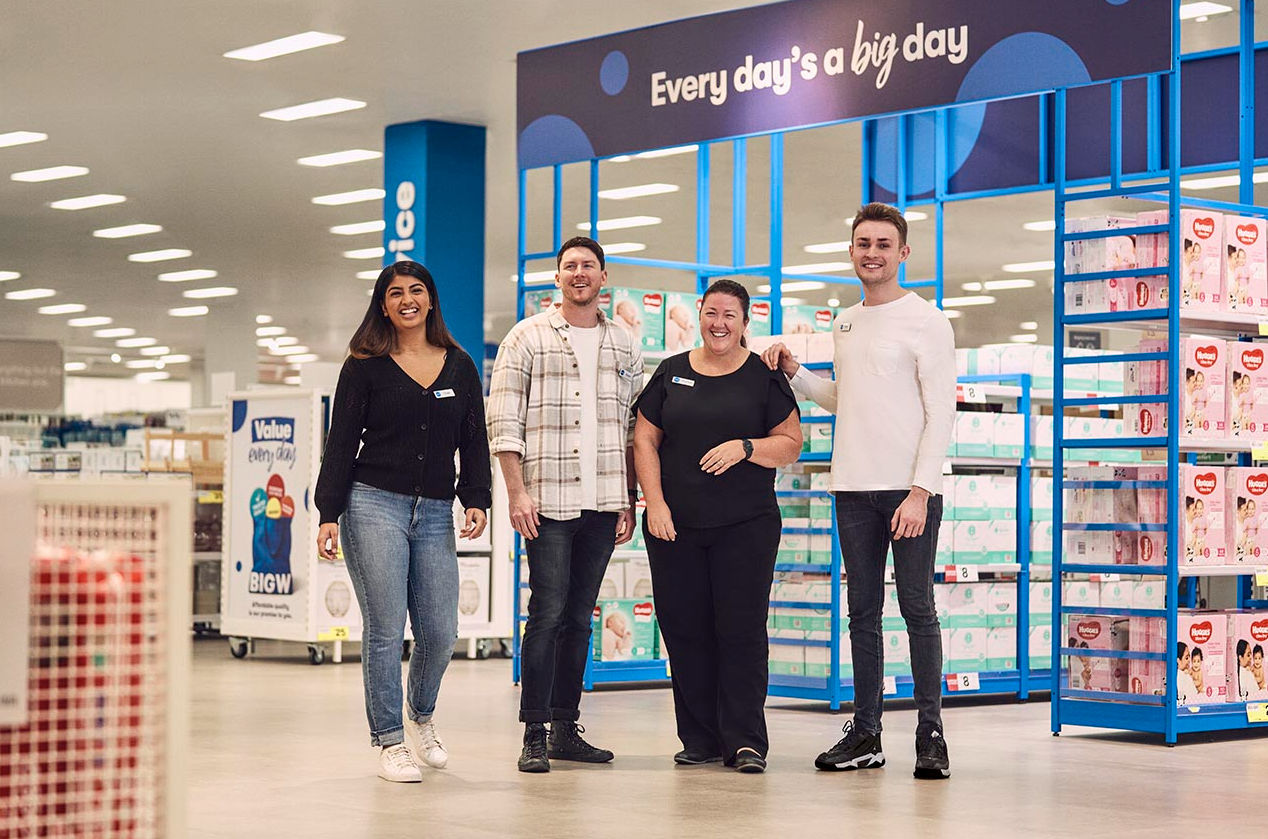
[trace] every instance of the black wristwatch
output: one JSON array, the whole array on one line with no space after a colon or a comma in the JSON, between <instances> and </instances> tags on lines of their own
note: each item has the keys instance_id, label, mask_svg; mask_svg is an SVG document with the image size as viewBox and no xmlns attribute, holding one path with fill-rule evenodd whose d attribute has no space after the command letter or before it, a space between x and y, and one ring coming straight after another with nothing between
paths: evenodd
<instances>
[{"instance_id":1,"label":"black wristwatch","mask_svg":"<svg viewBox=\"0 0 1268 839\"><path fill-rule=\"evenodd\" d=\"M747 438L741 439L741 441L744 452L744 460L750 460L754 452L754 447L752 441Z\"/></svg>"}]
</instances>

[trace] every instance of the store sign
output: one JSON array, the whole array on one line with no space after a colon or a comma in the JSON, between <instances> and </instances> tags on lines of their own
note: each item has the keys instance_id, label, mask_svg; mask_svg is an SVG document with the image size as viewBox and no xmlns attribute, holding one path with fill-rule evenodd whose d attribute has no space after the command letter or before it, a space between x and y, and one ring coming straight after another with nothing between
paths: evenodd
<instances>
[{"instance_id":1,"label":"store sign","mask_svg":"<svg viewBox=\"0 0 1268 839\"><path fill-rule=\"evenodd\" d=\"M61 345L54 341L26 340L0 340L0 410L57 411L63 403L64 391L63 355Z\"/></svg>"},{"instance_id":2,"label":"store sign","mask_svg":"<svg viewBox=\"0 0 1268 839\"><path fill-rule=\"evenodd\" d=\"M526 168L897 112L997 99L1170 69L1172 4L1139 0L1010 0L944 0L935 4L924 0L793 0L694 18L522 53L518 56L518 108L519 166Z\"/></svg>"}]
</instances>

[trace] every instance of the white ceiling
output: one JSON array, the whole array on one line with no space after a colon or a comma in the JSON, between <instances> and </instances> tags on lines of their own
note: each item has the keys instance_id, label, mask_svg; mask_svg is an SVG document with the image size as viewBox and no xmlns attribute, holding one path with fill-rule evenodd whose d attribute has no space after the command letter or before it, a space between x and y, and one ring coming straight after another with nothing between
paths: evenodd
<instances>
[{"instance_id":1,"label":"white ceiling","mask_svg":"<svg viewBox=\"0 0 1268 839\"><path fill-rule=\"evenodd\" d=\"M0 174L62 164L87 166L88 176L35 184L0 179L0 271L21 271L21 279L0 283L0 292L32 287L54 288L52 299L24 302L0 299L0 336L57 339L67 347L67 360L103 359L89 373L121 374L106 356L141 357L58 317L36 314L40 305L74 302L196 360L205 358L207 342L254 342L254 314L268 314L326 361L338 361L364 309L369 282L354 277L379 262L344 258L343 250L380 245L380 233L335 237L329 227L381 217L381 202L322 208L311 203L313 196L382 184L381 160L320 169L296 165L298 157L351 148L381 149L384 125L427 118L487 125L486 334L494 342L509 328L514 309L515 237L515 56L522 50L744 5L730 0L593 0L585 5L549 0L395 0L356 4L331 0L8 0L0 31L0 133L25 129L49 134L47 142L0 149ZM803 245L847 238L846 219L858 204L857 126L841 126L788 136L786 151L785 264L836 259L804 253ZM952 206L947 214L947 295L958 294L960 282L999 278L1002 263L1052 258L1050 236L1021 230L1021 222L1051 217L1051 198L1042 194ZM658 227L608 234L606 241L641 241L649 246L642 256L689 259L694 249L694 157L602 164L603 187L662 181L684 185L675 195L603 203L601 216L649 214L665 219ZM1041 340L1051 339L1049 275L1038 275L1035 290L1000 292L996 306L967 309L956 325L961 346L1007 339L1024 319L1039 321ZM257 63L223 59L225 51L308 30L345 35L344 43ZM750 255L765 253L765 141L755 141L750 152ZM261 119L261 111L333 96L365 100L362 110L289 123ZM730 250L729 159L723 148L714 155L714 256ZM199 303L180 296L185 287L236 285L240 296L210 305L212 318L170 318L168 308ZM1185 24L1186 51L1233 43L1237 15L1223 15L1202 24ZM686 287L691 279L612 266L613 285ZM53 200L100 192L127 195L125 204L72 212L50 209ZM913 277L932 272L932 222L912 226ZM163 225L159 234L115 240L93 238L92 230L137 222ZM127 261L128 253L170 247L192 249L192 258L145 265ZM565 223L584 219L586 182L569 172ZM160 283L158 272L214 268L220 277L204 282ZM544 212L535 212L529 234L550 229ZM833 294L827 291L797 295L818 304ZM180 379L189 364L168 367ZM534 181L533 199L549 193Z\"/></svg>"}]
</instances>

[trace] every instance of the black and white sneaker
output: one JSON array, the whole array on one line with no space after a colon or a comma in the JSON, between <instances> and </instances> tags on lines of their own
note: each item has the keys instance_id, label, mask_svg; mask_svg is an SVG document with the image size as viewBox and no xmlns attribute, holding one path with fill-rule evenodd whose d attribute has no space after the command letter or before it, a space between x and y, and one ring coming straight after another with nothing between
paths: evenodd
<instances>
[{"instance_id":1,"label":"black and white sneaker","mask_svg":"<svg viewBox=\"0 0 1268 839\"><path fill-rule=\"evenodd\" d=\"M609 750L598 748L585 741L581 736L586 728L572 721L554 720L550 728L548 750L548 759L574 761L588 763L605 763L614 760L614 754Z\"/></svg>"},{"instance_id":2,"label":"black and white sneaker","mask_svg":"<svg viewBox=\"0 0 1268 839\"><path fill-rule=\"evenodd\" d=\"M841 771L884 767L885 762L879 734L867 734L858 730L851 720L843 726L844 737L831 748L817 757L815 761L816 768L827 771Z\"/></svg>"},{"instance_id":3,"label":"black and white sneaker","mask_svg":"<svg viewBox=\"0 0 1268 839\"><path fill-rule=\"evenodd\" d=\"M916 736L916 760L913 774L916 779L945 779L950 777L949 760L948 751L945 739L941 732L935 729L928 734Z\"/></svg>"}]
</instances>

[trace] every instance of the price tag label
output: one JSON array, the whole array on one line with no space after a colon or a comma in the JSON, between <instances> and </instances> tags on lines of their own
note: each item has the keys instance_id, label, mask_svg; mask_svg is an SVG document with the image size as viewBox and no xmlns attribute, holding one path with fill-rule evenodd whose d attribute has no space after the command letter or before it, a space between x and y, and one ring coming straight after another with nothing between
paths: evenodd
<instances>
[{"instance_id":1,"label":"price tag label","mask_svg":"<svg viewBox=\"0 0 1268 839\"><path fill-rule=\"evenodd\" d=\"M896 676L884 676L883 691L883 695L897 695L898 691Z\"/></svg>"},{"instance_id":2,"label":"price tag label","mask_svg":"<svg viewBox=\"0 0 1268 839\"><path fill-rule=\"evenodd\" d=\"M1248 723L1268 723L1268 703L1264 702L1247 703L1246 710Z\"/></svg>"},{"instance_id":3,"label":"price tag label","mask_svg":"<svg viewBox=\"0 0 1268 839\"><path fill-rule=\"evenodd\" d=\"M1259 586L1268 586L1268 568L1255 569L1254 576L1254 585Z\"/></svg>"},{"instance_id":4,"label":"price tag label","mask_svg":"<svg viewBox=\"0 0 1268 839\"><path fill-rule=\"evenodd\" d=\"M1253 444L1251 456L1254 461L1263 461L1268 460L1268 442Z\"/></svg>"},{"instance_id":5,"label":"price tag label","mask_svg":"<svg viewBox=\"0 0 1268 839\"><path fill-rule=\"evenodd\" d=\"M947 582L974 582L980 580L980 573L978 567L971 565L951 565L943 567L943 573Z\"/></svg>"},{"instance_id":6,"label":"price tag label","mask_svg":"<svg viewBox=\"0 0 1268 839\"><path fill-rule=\"evenodd\" d=\"M984 389L981 384L965 384L961 386L964 403L984 403L986 400Z\"/></svg>"},{"instance_id":7,"label":"price tag label","mask_svg":"<svg viewBox=\"0 0 1268 839\"><path fill-rule=\"evenodd\" d=\"M207 490L198 492L196 500L198 504L223 504L223 491L215 490Z\"/></svg>"},{"instance_id":8,"label":"price tag label","mask_svg":"<svg viewBox=\"0 0 1268 839\"><path fill-rule=\"evenodd\" d=\"M967 692L978 691L981 689L979 673L959 673L957 674L949 674L946 676L948 692L954 693L959 692Z\"/></svg>"},{"instance_id":9,"label":"price tag label","mask_svg":"<svg viewBox=\"0 0 1268 839\"><path fill-rule=\"evenodd\" d=\"M328 630L318 633L317 641L345 641L350 639L349 627L344 626L342 627L333 627Z\"/></svg>"},{"instance_id":10,"label":"price tag label","mask_svg":"<svg viewBox=\"0 0 1268 839\"><path fill-rule=\"evenodd\" d=\"M1120 580L1120 574L1095 574L1090 576L1090 581L1097 582L1114 582Z\"/></svg>"},{"instance_id":11,"label":"price tag label","mask_svg":"<svg viewBox=\"0 0 1268 839\"><path fill-rule=\"evenodd\" d=\"M1261 322L1258 324L1259 328L1259 336L1268 336L1268 322Z\"/></svg>"}]
</instances>

